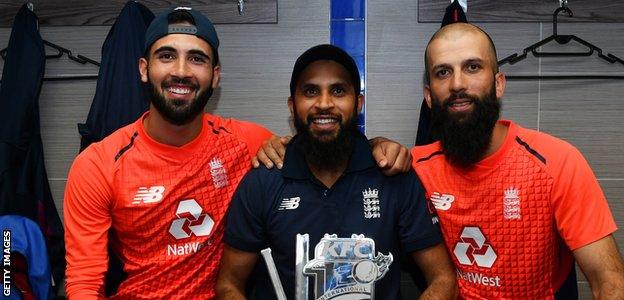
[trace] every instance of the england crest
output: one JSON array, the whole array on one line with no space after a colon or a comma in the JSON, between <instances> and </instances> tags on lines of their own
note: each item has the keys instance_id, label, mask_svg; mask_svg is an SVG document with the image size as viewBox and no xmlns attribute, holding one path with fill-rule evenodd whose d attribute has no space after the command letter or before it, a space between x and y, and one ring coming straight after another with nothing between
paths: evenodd
<instances>
[{"instance_id":1,"label":"england crest","mask_svg":"<svg viewBox=\"0 0 624 300\"><path fill-rule=\"evenodd\" d=\"M392 253L384 254L375 252L375 243L372 239L353 234L350 238L338 238L335 234L331 235L326 234L316 246L314 252L314 258L306 263L302 269L304 275L309 276L314 283L314 299L320 300L331 299L339 300L354 299L374 299L374 284L386 274L393 261Z\"/></svg>"},{"instance_id":2,"label":"england crest","mask_svg":"<svg viewBox=\"0 0 624 300\"><path fill-rule=\"evenodd\" d=\"M377 219L380 218L380 202L378 197L379 191L376 189L369 188L362 191L363 197L363 207L364 217L368 219L375 218Z\"/></svg>"}]
</instances>

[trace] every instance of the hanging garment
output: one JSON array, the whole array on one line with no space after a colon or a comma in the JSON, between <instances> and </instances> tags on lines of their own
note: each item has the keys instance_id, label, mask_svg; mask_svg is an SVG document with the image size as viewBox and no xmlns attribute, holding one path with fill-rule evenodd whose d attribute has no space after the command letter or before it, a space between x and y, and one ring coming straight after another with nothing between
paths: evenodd
<instances>
[{"instance_id":1,"label":"hanging garment","mask_svg":"<svg viewBox=\"0 0 624 300\"><path fill-rule=\"evenodd\" d=\"M441 24L441 28L449 24L461 22L464 23L468 23L465 13L463 9L459 3L459 1L455 0L446 8L444 17Z\"/></svg>"},{"instance_id":2,"label":"hanging garment","mask_svg":"<svg viewBox=\"0 0 624 300\"><path fill-rule=\"evenodd\" d=\"M128 1L109 32L102 48L102 55L95 95L85 124L78 124L78 129L81 136L81 151L94 142L100 141L114 131L133 122L141 116L148 108L148 103L144 98L144 88L141 82L138 67L138 59L142 57L145 37L145 31L154 17L153 13L145 6L134 1Z\"/></svg>"},{"instance_id":3,"label":"hanging garment","mask_svg":"<svg viewBox=\"0 0 624 300\"><path fill-rule=\"evenodd\" d=\"M0 227L3 232L3 238L6 237L6 230L10 230L9 236L11 249L11 284L12 290L10 299L51 299L53 295L51 283L51 277L50 266L46 250L46 243L39 227L36 223L29 219L21 216L9 215L0 216Z\"/></svg>"},{"instance_id":4,"label":"hanging garment","mask_svg":"<svg viewBox=\"0 0 624 300\"><path fill-rule=\"evenodd\" d=\"M63 228L51 194L44 163L43 149L40 132L39 106L38 101L44 72L45 60L44 44L38 30L38 17L24 4L18 12L14 21L3 71L0 92L0 150L0 215L20 215L37 222L45 237L54 280L60 283L64 276L65 266Z\"/></svg>"},{"instance_id":5,"label":"hanging garment","mask_svg":"<svg viewBox=\"0 0 624 300\"><path fill-rule=\"evenodd\" d=\"M415 144L415 146L426 145L434 142L437 140L433 138L431 131L431 110L428 106L424 98L421 105L417 130L417 134Z\"/></svg>"}]
</instances>

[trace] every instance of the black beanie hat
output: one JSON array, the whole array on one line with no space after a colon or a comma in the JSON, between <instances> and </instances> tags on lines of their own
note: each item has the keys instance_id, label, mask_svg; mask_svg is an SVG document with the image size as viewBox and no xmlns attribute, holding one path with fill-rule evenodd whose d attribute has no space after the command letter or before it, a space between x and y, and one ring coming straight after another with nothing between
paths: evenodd
<instances>
[{"instance_id":1,"label":"black beanie hat","mask_svg":"<svg viewBox=\"0 0 624 300\"><path fill-rule=\"evenodd\" d=\"M360 94L360 75L356 63L350 55L340 48L329 44L321 44L313 47L304 52L296 61L293 70L290 82L290 89L291 97L294 97L295 92L298 79L307 66L319 60L329 60L334 61L343 66L350 75L355 91L356 95Z\"/></svg>"}]
</instances>

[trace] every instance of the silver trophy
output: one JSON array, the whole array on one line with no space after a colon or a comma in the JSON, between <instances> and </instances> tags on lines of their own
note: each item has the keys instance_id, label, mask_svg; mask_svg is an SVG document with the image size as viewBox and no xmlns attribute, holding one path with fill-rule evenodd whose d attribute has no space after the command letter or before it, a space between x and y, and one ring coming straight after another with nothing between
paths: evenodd
<instances>
[{"instance_id":1,"label":"silver trophy","mask_svg":"<svg viewBox=\"0 0 624 300\"><path fill-rule=\"evenodd\" d=\"M326 234L315 247L313 259L308 261L309 253L309 239L307 235L297 235L296 254L296 287L295 294L297 300L308 300L308 280L314 280L314 299L320 300L331 299L339 300L356 299L374 299L374 283L382 278L387 272L393 261L392 253L385 255L375 252L375 242L366 236L353 234L350 238L340 238L335 235Z\"/></svg>"}]
</instances>

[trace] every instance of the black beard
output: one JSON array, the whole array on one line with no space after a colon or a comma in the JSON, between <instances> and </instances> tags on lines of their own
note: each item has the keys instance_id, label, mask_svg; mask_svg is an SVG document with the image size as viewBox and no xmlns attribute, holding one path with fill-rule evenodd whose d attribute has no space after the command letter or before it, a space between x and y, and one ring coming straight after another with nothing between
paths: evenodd
<instances>
[{"instance_id":1,"label":"black beard","mask_svg":"<svg viewBox=\"0 0 624 300\"><path fill-rule=\"evenodd\" d=\"M304 154L307 163L321 170L330 171L336 171L349 159L354 147L354 142L353 138L357 132L357 107L352 117L348 123L343 125L341 117L339 121L340 127L336 137L329 140L327 136L321 137L317 137L312 133L308 124L312 124L311 116L308 117L307 124L302 120L298 116L295 108L294 113L294 124L298 135L301 136L301 142L297 150ZM318 114L325 114L321 112ZM329 135L329 133L322 135Z\"/></svg>"},{"instance_id":2,"label":"black beard","mask_svg":"<svg viewBox=\"0 0 624 300\"><path fill-rule=\"evenodd\" d=\"M484 156L490 144L494 127L499 117L501 106L496 96L494 84L490 91L482 98L461 93L461 94L452 95L444 101L441 101L432 96L432 108L431 112L432 120L432 129L434 136L438 138L441 142L445 157L453 164L465 168L469 167L480 161ZM458 98L464 98L472 100L474 107L471 113L454 113L449 111L449 102Z\"/></svg>"},{"instance_id":3,"label":"black beard","mask_svg":"<svg viewBox=\"0 0 624 300\"><path fill-rule=\"evenodd\" d=\"M164 97L164 95L157 91L152 81L148 78L148 85L150 101L165 120L175 125L186 125L196 118L200 114L202 114L207 103L213 92L213 89L211 83L205 91L201 92L188 104L187 101L173 100L169 100ZM172 80L173 82L193 86L196 90L198 87L186 79L176 79L178 78ZM163 83L162 89L163 91L167 88Z\"/></svg>"}]
</instances>

